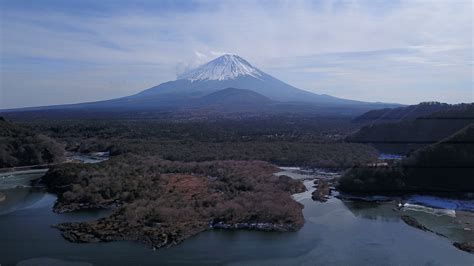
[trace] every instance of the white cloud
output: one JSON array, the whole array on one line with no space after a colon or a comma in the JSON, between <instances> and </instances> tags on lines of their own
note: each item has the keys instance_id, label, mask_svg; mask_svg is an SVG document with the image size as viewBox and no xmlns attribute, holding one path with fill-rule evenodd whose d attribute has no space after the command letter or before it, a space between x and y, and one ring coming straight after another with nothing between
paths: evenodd
<instances>
[{"instance_id":1,"label":"white cloud","mask_svg":"<svg viewBox=\"0 0 474 266\"><path fill-rule=\"evenodd\" d=\"M58 12L40 13L22 10L8 10L1 18L1 56L4 63L1 70L3 96L0 105L6 107L80 101L131 94L154 84L164 82L187 70L224 53L239 54L258 67L302 88L349 98L384 101L415 102L433 96L439 100L456 102L465 99L472 81L473 19L471 1L403 1L394 2L352 1L348 2L332 1L291 1L258 3L249 1L230 1L206 2L196 11L169 10L158 14L152 10L126 9L106 14L83 16ZM68 64L86 63L65 74L60 66L52 66L48 63L32 65L25 58L61 62ZM62 96L49 97L38 95L38 103L24 100L15 92L32 90L33 94L53 95L56 90L48 88L62 88ZM424 88L432 83L450 93L436 94ZM115 92L110 80L124 80L126 84ZM407 53L384 53L374 56L379 51L403 50ZM76 92L81 86L92 88L88 94ZM375 96L367 90L378 91L382 87L391 88ZM32 84L18 81L27 77ZM51 71L58 71L57 75L44 75ZM38 84L35 90L27 87L34 84ZM79 83L70 84L71 79Z\"/></svg>"}]
</instances>

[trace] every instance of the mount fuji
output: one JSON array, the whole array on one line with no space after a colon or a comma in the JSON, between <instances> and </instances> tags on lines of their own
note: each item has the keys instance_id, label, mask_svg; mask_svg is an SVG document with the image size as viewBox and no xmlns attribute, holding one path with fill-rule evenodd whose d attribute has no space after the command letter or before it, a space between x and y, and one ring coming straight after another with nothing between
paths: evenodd
<instances>
[{"instance_id":1,"label":"mount fuji","mask_svg":"<svg viewBox=\"0 0 474 266\"><path fill-rule=\"evenodd\" d=\"M164 83L141 92L135 95L131 96L132 98L149 97L163 98L178 100L179 98L187 100L204 96L204 95L228 88L234 88L250 90L276 101L281 102L305 102L323 104L359 104L363 102L342 99L326 95L322 95L316 94L296 88L261 71L239 56L226 54L215 59L197 68L178 76L177 80Z\"/></svg>"},{"instance_id":2,"label":"mount fuji","mask_svg":"<svg viewBox=\"0 0 474 266\"><path fill-rule=\"evenodd\" d=\"M104 111L109 112L147 111L160 110L205 109L209 107L234 111L259 112L263 110L267 112L310 112L324 113L329 109L331 113L338 112L360 114L368 110L401 106L396 104L372 103L343 99L323 94L317 94L296 88L258 69L239 56L226 54L215 59L197 68L184 73L175 80L166 82L133 95L109 100L85 103L4 110L8 112L45 110L49 112L56 110L66 111L71 110L100 112Z\"/></svg>"}]
</instances>

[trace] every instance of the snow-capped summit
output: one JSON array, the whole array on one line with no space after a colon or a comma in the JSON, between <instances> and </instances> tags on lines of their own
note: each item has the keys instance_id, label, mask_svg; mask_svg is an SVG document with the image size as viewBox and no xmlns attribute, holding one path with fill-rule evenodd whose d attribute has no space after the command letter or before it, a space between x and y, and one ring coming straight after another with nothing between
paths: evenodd
<instances>
[{"instance_id":1,"label":"snow-capped summit","mask_svg":"<svg viewBox=\"0 0 474 266\"><path fill-rule=\"evenodd\" d=\"M186 103L225 89L223 92L212 96L221 99L229 99L234 97L235 102L243 103L237 99L246 98L244 102L248 102L248 98L257 99L255 95L248 92L251 91L261 95L275 102L298 102L315 103L325 105L357 105L361 104L360 102L342 99L326 95L320 95L296 88L256 68L239 56L226 54L215 59L195 69L185 73L180 76L176 80L163 83L123 99L127 101L144 101L153 105L177 105ZM234 88L239 90L225 90L229 88ZM139 107L143 108L144 104Z\"/></svg>"},{"instance_id":2,"label":"snow-capped summit","mask_svg":"<svg viewBox=\"0 0 474 266\"><path fill-rule=\"evenodd\" d=\"M250 63L238 56L228 54L219 57L199 67L180 76L175 80L162 83L133 95L104 101L47 107L52 109L57 108L106 108L103 110L163 110L177 107L186 109L192 107L213 107L207 111L217 107L229 110L236 110L240 112L270 110L277 112L312 112L329 108L331 114L339 108L351 108L355 111L366 111L375 107L394 107L394 105L361 102L343 99L327 95L320 95L294 87L254 67Z\"/></svg>"},{"instance_id":3,"label":"snow-capped summit","mask_svg":"<svg viewBox=\"0 0 474 266\"><path fill-rule=\"evenodd\" d=\"M179 76L178 79L184 79L193 81L200 80L227 80L234 79L240 76L251 76L258 79L263 76L263 72L254 67L244 59L236 55L226 54L215 59L193 70L187 72Z\"/></svg>"}]
</instances>

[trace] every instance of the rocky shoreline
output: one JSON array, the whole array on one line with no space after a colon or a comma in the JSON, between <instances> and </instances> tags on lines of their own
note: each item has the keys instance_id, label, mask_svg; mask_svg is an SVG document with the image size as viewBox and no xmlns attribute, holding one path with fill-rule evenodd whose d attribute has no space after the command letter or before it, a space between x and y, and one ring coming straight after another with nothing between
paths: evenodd
<instances>
[{"instance_id":1,"label":"rocky shoreline","mask_svg":"<svg viewBox=\"0 0 474 266\"><path fill-rule=\"evenodd\" d=\"M250 222L244 223L246 222L240 223L231 224L220 222L216 223L210 223L209 226L210 229L239 230L239 229L252 230L265 231L272 232L270 231L283 232L289 232L296 231L301 227L294 224L282 224L264 223Z\"/></svg>"},{"instance_id":2,"label":"rocky shoreline","mask_svg":"<svg viewBox=\"0 0 474 266\"><path fill-rule=\"evenodd\" d=\"M66 213L83 210L102 209L108 209L113 210L119 208L123 203L116 201L109 203L91 204L93 203L75 203L65 204L57 200L53 207L53 212L60 214Z\"/></svg>"},{"instance_id":3,"label":"rocky shoreline","mask_svg":"<svg viewBox=\"0 0 474 266\"><path fill-rule=\"evenodd\" d=\"M294 224L277 224L267 223L245 222L230 224L221 222L217 223L206 223L202 221L196 221L185 226L187 230L178 230L173 225L165 224L159 224L135 227L118 227L112 223L94 223L91 227L91 224L79 223L64 223L52 226L61 231L61 235L67 240L74 243L91 243L121 241L136 241L144 244L156 249L166 247L170 247L179 244L188 238L199 233L209 230L251 230L269 232L293 232L300 229L302 225Z\"/></svg>"},{"instance_id":4,"label":"rocky shoreline","mask_svg":"<svg viewBox=\"0 0 474 266\"><path fill-rule=\"evenodd\" d=\"M451 194L442 193L432 194L434 193L420 194L394 193L388 194L365 193L351 194L338 192L334 186L337 180L335 177L331 176L328 178L324 176L316 176L313 182L315 190L311 193L311 197L314 201L325 202L329 199L332 193L339 199L345 201L364 202L377 204L394 202L393 212L399 213L400 219L406 224L412 227L420 230L438 235L438 236L450 239L455 247L466 252L474 253L474 242L458 242L453 238L429 228L415 218L409 215L403 214L402 210L404 207L412 209L421 204L419 208L432 208L435 215L451 215L451 213L462 212L468 213L473 211L472 204L473 194L461 195L457 194L453 198ZM472 222L465 221L461 221L460 218L456 218L456 222L463 224L467 233L471 233L472 229ZM454 208L455 210L449 211L442 208ZM395 205L398 201L398 207Z\"/></svg>"},{"instance_id":5,"label":"rocky shoreline","mask_svg":"<svg viewBox=\"0 0 474 266\"><path fill-rule=\"evenodd\" d=\"M402 221L403 221L408 225L426 232L434 233L439 236L447 238L445 237L448 237L438 232L433 231L417 221L416 219L410 216L406 215L402 215L401 217Z\"/></svg>"},{"instance_id":6,"label":"rocky shoreline","mask_svg":"<svg viewBox=\"0 0 474 266\"><path fill-rule=\"evenodd\" d=\"M474 243L464 242L454 242L453 245L457 248L464 251L474 254Z\"/></svg>"},{"instance_id":7,"label":"rocky shoreline","mask_svg":"<svg viewBox=\"0 0 474 266\"><path fill-rule=\"evenodd\" d=\"M399 202L397 207L392 210L399 214L402 221L409 226L426 232L435 234L441 237L450 239L455 247L463 251L474 253L474 242L457 242L457 237L438 232L437 230L433 230L429 228L415 218L410 215L404 214L404 210L416 210L426 212L435 215L447 215L452 217L454 223L457 223L463 226L463 229L467 234L471 234L472 222L465 221L461 221L458 216L464 211L455 212L453 209L453 213L456 213L455 216L451 216L451 213L445 210L432 208L419 205L400 203L405 201L407 198L399 196L394 197L367 195L366 196L358 195L340 194L337 198L348 201L356 201L370 203L388 203L392 202L394 203ZM448 201L452 201L452 199L445 199ZM463 213L469 213L468 211Z\"/></svg>"},{"instance_id":8,"label":"rocky shoreline","mask_svg":"<svg viewBox=\"0 0 474 266\"><path fill-rule=\"evenodd\" d=\"M179 244L190 237L206 230L206 228L203 224L195 223L191 228L187 228L187 230L172 230L166 226L159 226L161 225L130 228L126 227L119 227L111 223L99 224L93 225L82 223L63 223L53 226L61 231L61 235L67 240L74 243L93 243L119 241L135 241L146 245L154 249L173 246Z\"/></svg>"},{"instance_id":9,"label":"rocky shoreline","mask_svg":"<svg viewBox=\"0 0 474 266\"><path fill-rule=\"evenodd\" d=\"M316 185L316 189L312 194L312 199L316 201L325 202L327 201L331 193L331 191L332 181L325 179L320 178L315 180L314 183Z\"/></svg>"}]
</instances>

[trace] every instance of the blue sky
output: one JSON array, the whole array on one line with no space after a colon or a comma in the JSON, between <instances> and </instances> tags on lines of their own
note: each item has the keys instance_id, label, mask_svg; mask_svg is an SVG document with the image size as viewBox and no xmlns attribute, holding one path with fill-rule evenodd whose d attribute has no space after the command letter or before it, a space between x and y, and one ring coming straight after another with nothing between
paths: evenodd
<instances>
[{"instance_id":1,"label":"blue sky","mask_svg":"<svg viewBox=\"0 0 474 266\"><path fill-rule=\"evenodd\" d=\"M305 90L346 98L369 101L397 102L409 104L432 100L453 103L474 101L473 64L473 4L471 0L349 1L138 1L103 0L99 1L0 0L0 108L7 108L93 101L129 95L166 81L173 80L182 72L212 59L224 53L238 54L262 70L288 83Z\"/></svg>"}]
</instances>

